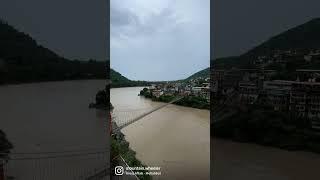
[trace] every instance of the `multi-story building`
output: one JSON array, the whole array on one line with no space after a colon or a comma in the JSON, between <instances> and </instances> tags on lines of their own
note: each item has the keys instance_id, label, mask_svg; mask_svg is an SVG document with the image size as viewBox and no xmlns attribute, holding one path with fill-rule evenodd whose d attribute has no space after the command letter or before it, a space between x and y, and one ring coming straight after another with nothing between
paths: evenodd
<instances>
[{"instance_id":1,"label":"multi-story building","mask_svg":"<svg viewBox=\"0 0 320 180\"><path fill-rule=\"evenodd\" d=\"M237 88L239 83L242 79L243 75L243 71L242 71L239 69L233 69L228 71L227 71L224 75L222 83L222 94L226 95L231 93L232 92Z\"/></svg>"},{"instance_id":2,"label":"multi-story building","mask_svg":"<svg viewBox=\"0 0 320 180\"><path fill-rule=\"evenodd\" d=\"M288 111L289 109L289 101L291 88L294 81L274 80L272 81L264 81L263 86L263 92L265 95L267 100L266 104L267 103L271 104L276 111Z\"/></svg>"},{"instance_id":3,"label":"multi-story building","mask_svg":"<svg viewBox=\"0 0 320 180\"><path fill-rule=\"evenodd\" d=\"M294 82L292 85L292 89L290 95L290 104L289 109L297 114L297 116L310 119L312 124L312 127L315 129L320 130L320 83L318 82Z\"/></svg>"},{"instance_id":4,"label":"multi-story building","mask_svg":"<svg viewBox=\"0 0 320 180\"><path fill-rule=\"evenodd\" d=\"M155 89L151 91L152 95L158 98L165 93L161 90L160 90Z\"/></svg>"},{"instance_id":5,"label":"multi-story building","mask_svg":"<svg viewBox=\"0 0 320 180\"><path fill-rule=\"evenodd\" d=\"M240 102L247 104L253 104L257 99L259 95L259 89L257 83L253 81L240 81L239 84L239 94Z\"/></svg>"},{"instance_id":6,"label":"multi-story building","mask_svg":"<svg viewBox=\"0 0 320 180\"><path fill-rule=\"evenodd\" d=\"M221 94L222 84L224 76L225 71L223 70L216 70L212 69L210 73L211 89L211 93L212 91L213 96L217 96Z\"/></svg>"},{"instance_id":7,"label":"multi-story building","mask_svg":"<svg viewBox=\"0 0 320 180\"><path fill-rule=\"evenodd\" d=\"M296 70L297 74L297 79L300 81L319 81L320 79L320 70L312 69L298 69Z\"/></svg>"}]
</instances>

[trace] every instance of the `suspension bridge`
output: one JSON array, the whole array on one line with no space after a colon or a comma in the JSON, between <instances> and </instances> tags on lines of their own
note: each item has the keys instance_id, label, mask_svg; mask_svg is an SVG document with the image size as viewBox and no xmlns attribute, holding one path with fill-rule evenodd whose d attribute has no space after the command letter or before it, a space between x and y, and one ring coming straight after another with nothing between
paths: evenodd
<instances>
[{"instance_id":1,"label":"suspension bridge","mask_svg":"<svg viewBox=\"0 0 320 180\"><path fill-rule=\"evenodd\" d=\"M118 110L114 110L113 113L112 120L113 124L112 128L112 132L116 133L122 129L138 121L148 115L165 107L170 104L177 102L185 97L183 97L182 95L182 97L178 97L173 100L169 102L154 108L150 109L134 109ZM213 123L221 121L230 116L234 114L236 111L231 110L227 107L233 104L234 104L237 99L238 93L238 91L234 91L221 103L219 103L215 104L211 110L211 114L213 117Z\"/></svg>"},{"instance_id":2,"label":"suspension bridge","mask_svg":"<svg viewBox=\"0 0 320 180\"><path fill-rule=\"evenodd\" d=\"M100 180L109 179L108 175L113 174L110 173L109 154L109 148L102 148L98 149L84 149L60 151L34 152L16 152L10 153L10 156L8 160L0 162L1 171L3 171L3 177L0 176L0 180L20 179L27 180L54 180L58 179L79 180ZM117 111L116 113L120 119L118 117L117 125L112 128L113 132L119 131L124 128L150 114L166 106L182 99L184 97L178 97L168 103L159 106L152 109L138 109L127 111ZM124 159L122 163L126 164ZM132 179L133 177L128 177Z\"/></svg>"},{"instance_id":3,"label":"suspension bridge","mask_svg":"<svg viewBox=\"0 0 320 180\"><path fill-rule=\"evenodd\" d=\"M178 97L169 102L154 108L150 109L138 109L134 110L118 111L114 111L113 113L114 115L112 119L114 126L112 126L112 132L117 132L126 127L132 124L146 116L165 107L170 104L177 102L185 97L183 97L182 95L182 97Z\"/></svg>"}]
</instances>

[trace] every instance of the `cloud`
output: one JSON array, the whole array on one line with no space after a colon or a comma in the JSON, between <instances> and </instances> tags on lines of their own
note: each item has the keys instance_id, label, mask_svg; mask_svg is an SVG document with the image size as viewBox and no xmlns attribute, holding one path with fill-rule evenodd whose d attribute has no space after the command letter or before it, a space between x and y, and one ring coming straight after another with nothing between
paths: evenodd
<instances>
[{"instance_id":1,"label":"cloud","mask_svg":"<svg viewBox=\"0 0 320 180\"><path fill-rule=\"evenodd\" d=\"M194 4L184 4L189 0L178 0L174 1L156 0L151 1L143 0L124 0L124 3L119 4L118 1L112 0L111 5L111 66L123 74L132 79L149 80L160 80L181 79L209 65L209 48L210 44L209 33L209 16L205 16L209 13L209 0L201 0L205 4L199 8L192 7L200 7ZM152 66L152 70L144 68ZM197 1L191 1L194 3L200 3Z\"/></svg>"},{"instance_id":2,"label":"cloud","mask_svg":"<svg viewBox=\"0 0 320 180\"><path fill-rule=\"evenodd\" d=\"M182 20L178 18L173 9L169 7L165 7L158 12L154 11L148 12L148 15L137 14L133 11L128 8L124 8L115 4L111 3L111 37L114 41L118 41L117 37L121 39L125 37L130 38L140 36L150 36L155 33L167 31L165 30L169 29L183 22Z\"/></svg>"},{"instance_id":3,"label":"cloud","mask_svg":"<svg viewBox=\"0 0 320 180\"><path fill-rule=\"evenodd\" d=\"M112 5L110 9L111 17L111 26L125 26L130 24L132 20L137 19L137 15L136 17L133 13L130 13L130 11L117 8L113 6Z\"/></svg>"}]
</instances>

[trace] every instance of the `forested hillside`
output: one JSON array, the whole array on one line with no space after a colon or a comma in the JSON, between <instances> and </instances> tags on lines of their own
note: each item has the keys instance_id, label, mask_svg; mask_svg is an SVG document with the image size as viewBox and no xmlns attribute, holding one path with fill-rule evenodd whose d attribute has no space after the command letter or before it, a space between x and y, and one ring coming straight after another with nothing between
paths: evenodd
<instances>
[{"instance_id":1,"label":"forested hillside","mask_svg":"<svg viewBox=\"0 0 320 180\"><path fill-rule=\"evenodd\" d=\"M90 60L85 61L75 60L70 60L61 56L50 50L40 45L31 37L27 34L17 30L6 22L0 19L0 84L36 82L41 81L52 81L78 79L104 79L106 76L106 63L102 61Z\"/></svg>"}]
</instances>

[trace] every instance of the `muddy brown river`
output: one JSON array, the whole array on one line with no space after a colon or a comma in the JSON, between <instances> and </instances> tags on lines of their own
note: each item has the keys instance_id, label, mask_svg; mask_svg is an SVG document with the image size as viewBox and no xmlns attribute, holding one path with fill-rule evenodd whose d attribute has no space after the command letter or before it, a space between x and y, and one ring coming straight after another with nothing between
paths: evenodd
<instances>
[{"instance_id":1,"label":"muddy brown river","mask_svg":"<svg viewBox=\"0 0 320 180\"><path fill-rule=\"evenodd\" d=\"M6 133L8 138L14 146L11 156L12 159L5 165L5 173L9 176L13 176L17 180L56 180L85 179L106 166L109 161L109 156L106 149L109 146L106 134L106 112L102 110L90 109L88 107L89 103L94 102L95 96L97 92L105 87L105 80L80 80L78 81L50 82L0 86L0 128Z\"/></svg>"},{"instance_id":2,"label":"muddy brown river","mask_svg":"<svg viewBox=\"0 0 320 180\"><path fill-rule=\"evenodd\" d=\"M210 163L209 111L190 108L173 105L170 105L147 116L139 121L123 129L122 132L126 135L126 139L130 142L130 147L137 152L138 159L149 166L160 166L162 169L162 176L155 176L154 179L210 179L209 172L211 168L212 174L211 179L218 180L305 180L319 180L319 175L320 155L311 152L291 151L245 143L239 143L221 139L211 138L211 157L213 161ZM135 109L151 109L160 105L161 103L151 101L142 97L137 96L141 88L117 88L111 90L111 100L116 109L123 111L131 111Z\"/></svg>"},{"instance_id":3,"label":"muddy brown river","mask_svg":"<svg viewBox=\"0 0 320 180\"><path fill-rule=\"evenodd\" d=\"M161 167L161 176L153 176L154 179L177 179L186 180L191 179L206 180L210 179L210 134L209 111L173 105L169 105L161 109L126 127L122 130L131 147L137 154L137 158L148 166L156 166ZM131 111L135 109L151 109L162 104L158 102L154 102L138 95L142 87L135 87L131 88L119 88L111 89L111 101L115 108L115 111Z\"/></svg>"}]
</instances>

